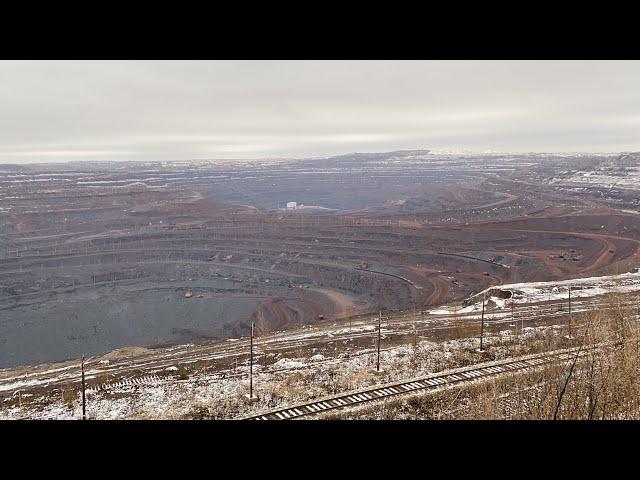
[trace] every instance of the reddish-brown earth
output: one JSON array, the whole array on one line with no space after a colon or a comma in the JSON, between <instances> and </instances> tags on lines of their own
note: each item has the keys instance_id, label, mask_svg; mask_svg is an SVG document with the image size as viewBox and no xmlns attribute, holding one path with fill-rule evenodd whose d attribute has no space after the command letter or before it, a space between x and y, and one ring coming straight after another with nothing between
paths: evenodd
<instances>
[{"instance_id":1,"label":"reddish-brown earth","mask_svg":"<svg viewBox=\"0 0 640 480\"><path fill-rule=\"evenodd\" d=\"M613 200L626 207L634 201L632 193L598 200L587 192L551 186L542 180L572 168L573 159L494 159L418 158L424 154L408 153L406 164L397 163L401 153L390 155L376 154L261 167L204 165L144 166L128 169L52 167L0 173L0 351L10 351L21 331L51 339L52 345L68 345L68 356L76 356L91 337L97 351L114 348L147 338L146 345L182 342L202 338L222 338L246 334L253 320L263 332L312 323L320 318L341 319L368 312L430 306L462 299L489 286L507 282L552 280L627 270L637 260L640 235L640 214L622 213ZM113 338L112 321L129 322L142 332L130 340L124 333ZM323 209L283 210L289 200ZM20 350L15 349L0 365L19 362ZM140 326L140 312L154 311ZM192 290L195 296L185 300L184 291Z\"/></svg>"}]
</instances>

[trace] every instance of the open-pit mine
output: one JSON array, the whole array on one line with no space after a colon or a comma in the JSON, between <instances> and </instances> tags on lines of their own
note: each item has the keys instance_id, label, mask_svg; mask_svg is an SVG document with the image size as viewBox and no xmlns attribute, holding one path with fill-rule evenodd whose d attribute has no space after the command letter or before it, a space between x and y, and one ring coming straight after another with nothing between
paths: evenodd
<instances>
[{"instance_id":1,"label":"open-pit mine","mask_svg":"<svg viewBox=\"0 0 640 480\"><path fill-rule=\"evenodd\" d=\"M583 155L481 155L439 154L421 150L371 154L355 154L317 159L232 162L95 163L0 165L0 368L61 361L132 346L151 348L232 339L247 335L253 322L259 335L325 322L346 322L382 311L386 316L400 310L421 312L459 303L492 286L619 274L637 268L640 237L640 154Z\"/></svg>"}]
</instances>

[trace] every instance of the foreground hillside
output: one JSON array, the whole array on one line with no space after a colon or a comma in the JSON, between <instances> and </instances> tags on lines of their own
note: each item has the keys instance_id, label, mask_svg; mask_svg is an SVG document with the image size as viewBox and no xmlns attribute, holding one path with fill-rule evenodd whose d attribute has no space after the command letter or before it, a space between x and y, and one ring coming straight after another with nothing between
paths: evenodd
<instances>
[{"instance_id":1,"label":"foreground hillside","mask_svg":"<svg viewBox=\"0 0 640 480\"><path fill-rule=\"evenodd\" d=\"M283 411L306 402L349 396L370 389L401 394L379 399L358 395L358 405L348 406L334 401L332 411L307 411L312 418L549 418L550 400L560 394L554 388L570 377L564 398L576 402L584 393L586 377L594 386L590 396L600 396L591 415L595 418L613 418L637 415L633 410L606 407L600 412L600 401L612 402L635 386L622 383L618 373L629 379L636 367L630 349L637 348L637 293L640 288L640 272L580 281L523 284L485 291L485 317L472 296L461 309L454 304L440 308L438 313L410 312L384 316L378 329L377 318L363 317L260 336L254 339L253 375L254 401L248 401L250 373L249 339L245 337L200 345L191 344L154 350L125 349L86 359L87 416L99 419L134 419L145 418L184 419L195 418L228 419L262 416L262 412ZM79 363L77 361L0 371L0 418L79 419L82 411ZM530 362L528 368L504 369L505 361L525 365L526 358L564 351L560 362ZM449 376L460 381L414 391L415 380ZM585 414L582 410L565 411L563 406L555 416L570 419ZM569 311L567 285L577 290ZM409 382L404 391L382 387ZM503 299L505 290L519 293L511 301ZM380 342L380 371L376 369L378 338ZM592 352L592 345L607 346ZM481 331L484 349L479 352ZM290 418L284 413L276 418Z\"/></svg>"}]
</instances>

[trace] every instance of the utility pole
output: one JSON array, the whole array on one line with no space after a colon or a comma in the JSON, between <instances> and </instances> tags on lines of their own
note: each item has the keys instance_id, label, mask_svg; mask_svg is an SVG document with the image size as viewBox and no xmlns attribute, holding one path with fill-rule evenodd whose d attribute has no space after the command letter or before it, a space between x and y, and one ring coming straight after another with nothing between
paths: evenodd
<instances>
[{"instance_id":1,"label":"utility pole","mask_svg":"<svg viewBox=\"0 0 640 480\"><path fill-rule=\"evenodd\" d=\"M253 380L252 376L253 368L252 369L253 363L253 344L254 326L254 322L252 322L251 327L250 353L250 394L249 396L251 400L253 397Z\"/></svg>"},{"instance_id":2,"label":"utility pole","mask_svg":"<svg viewBox=\"0 0 640 480\"><path fill-rule=\"evenodd\" d=\"M86 405L85 384L85 378L84 367L85 357L83 353L82 357L81 366L81 371L82 393L82 420L86 420Z\"/></svg>"},{"instance_id":3,"label":"utility pole","mask_svg":"<svg viewBox=\"0 0 640 480\"><path fill-rule=\"evenodd\" d=\"M483 349L483 338L484 322L485 302L485 295L483 295L482 302L481 324L480 341L480 350L482 353Z\"/></svg>"},{"instance_id":4,"label":"utility pole","mask_svg":"<svg viewBox=\"0 0 640 480\"><path fill-rule=\"evenodd\" d=\"M377 362L376 371L380 372L380 352L381 332L381 311L379 311L378 322L378 331L377 352Z\"/></svg>"},{"instance_id":5,"label":"utility pole","mask_svg":"<svg viewBox=\"0 0 640 480\"><path fill-rule=\"evenodd\" d=\"M569 320L569 337L570 337L572 332L571 329L572 318L571 307L571 286L569 286L568 289L568 300Z\"/></svg>"}]
</instances>

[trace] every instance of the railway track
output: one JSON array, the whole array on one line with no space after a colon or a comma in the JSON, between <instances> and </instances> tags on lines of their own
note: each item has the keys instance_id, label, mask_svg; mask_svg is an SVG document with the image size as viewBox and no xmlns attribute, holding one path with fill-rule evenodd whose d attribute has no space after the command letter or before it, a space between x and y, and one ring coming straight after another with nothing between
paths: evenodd
<instances>
[{"instance_id":1,"label":"railway track","mask_svg":"<svg viewBox=\"0 0 640 480\"><path fill-rule=\"evenodd\" d=\"M147 375L145 376L125 379L115 382L108 382L93 386L87 389L87 392L109 391L115 388L119 388L124 387L146 385L160 383L163 379L156 375Z\"/></svg>"},{"instance_id":2,"label":"railway track","mask_svg":"<svg viewBox=\"0 0 640 480\"><path fill-rule=\"evenodd\" d=\"M503 360L484 363L441 372L420 378L385 384L336 395L284 408L251 415L243 418L245 420L285 420L312 416L321 413L402 395L435 390L445 388L505 374L526 371L551 363L571 360L577 355L582 356L590 350L599 347L594 346L587 348L576 347Z\"/></svg>"},{"instance_id":3,"label":"railway track","mask_svg":"<svg viewBox=\"0 0 640 480\"><path fill-rule=\"evenodd\" d=\"M241 359L246 363L248 356L248 339L243 338L235 342L221 342L172 348L166 351L156 352L132 359L122 358L104 366L96 360L89 360L84 364L88 375L101 375L112 374L123 379L125 375L162 369L179 364L187 364L199 361L211 361ZM374 328L362 330L362 326L369 326L372 322L368 319L354 323L352 331L343 324L337 324L321 330L307 329L301 332L278 332L261 339L256 347L261 355L265 348L271 353L306 347L314 343L334 343L352 339L374 338L378 331ZM45 385L50 387L80 382L80 363L66 367L48 369L42 372L31 372L12 377L0 378L0 392L5 393L11 392L23 387L23 382L34 382L40 386ZM386 321L383 325L385 336L410 335L416 332L422 335L450 328L448 321L453 315L440 315L438 319L423 320L422 316L409 314L394 317ZM564 300L556 303L540 305L534 310L529 310L529 306L515 308L515 320L517 324L524 318L524 322L537 321L548 322L567 315L567 311L556 311L559 306L564 305ZM593 299L581 299L573 302L573 311L577 314L581 309L594 310L607 308L606 302ZM512 322L510 312L498 312L498 314L486 314L485 319L486 325L508 325ZM480 325L479 314L475 314L461 316L467 319L470 325ZM623 305L636 308L637 302L635 298L625 301ZM335 361L334 356L324 360L328 362Z\"/></svg>"}]
</instances>

